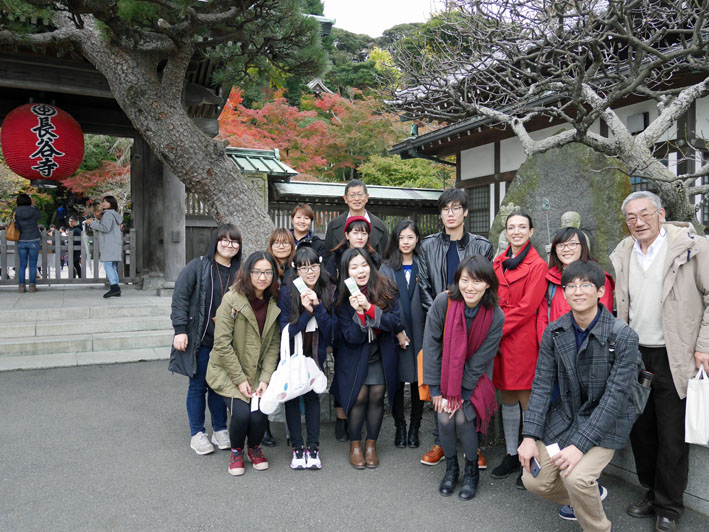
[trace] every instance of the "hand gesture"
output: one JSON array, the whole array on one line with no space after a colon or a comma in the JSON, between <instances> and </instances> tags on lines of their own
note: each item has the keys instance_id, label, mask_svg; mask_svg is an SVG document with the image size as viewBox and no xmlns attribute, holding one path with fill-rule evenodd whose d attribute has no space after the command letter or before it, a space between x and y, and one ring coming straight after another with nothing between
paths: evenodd
<instances>
[{"instance_id":1,"label":"hand gesture","mask_svg":"<svg viewBox=\"0 0 709 532\"><path fill-rule=\"evenodd\" d=\"M407 348L407 345L410 345L410 340L405 331L402 331L398 333L397 332L396 337L398 342L401 349L404 350Z\"/></svg>"},{"instance_id":2,"label":"hand gesture","mask_svg":"<svg viewBox=\"0 0 709 532\"><path fill-rule=\"evenodd\" d=\"M238 388L241 393L247 398L251 398L252 394L252 390L247 380L245 380L245 381L238 385Z\"/></svg>"},{"instance_id":3,"label":"hand gesture","mask_svg":"<svg viewBox=\"0 0 709 532\"><path fill-rule=\"evenodd\" d=\"M309 295L311 302L311 306L313 307L318 305L319 301L317 295L312 289L308 289L307 294Z\"/></svg>"},{"instance_id":4,"label":"hand gesture","mask_svg":"<svg viewBox=\"0 0 709 532\"><path fill-rule=\"evenodd\" d=\"M518 448L518 456L520 463L526 471L530 472L530 462L532 458L536 458L539 462L539 451L533 438L525 437Z\"/></svg>"},{"instance_id":5,"label":"hand gesture","mask_svg":"<svg viewBox=\"0 0 709 532\"><path fill-rule=\"evenodd\" d=\"M255 396L262 397L268 387L268 383L261 381L258 386L255 392Z\"/></svg>"},{"instance_id":6,"label":"hand gesture","mask_svg":"<svg viewBox=\"0 0 709 532\"><path fill-rule=\"evenodd\" d=\"M584 453L578 449L575 445L569 445L563 449L551 459L553 463L557 465L561 471L562 477L567 477L575 466L583 456Z\"/></svg>"},{"instance_id":7,"label":"hand gesture","mask_svg":"<svg viewBox=\"0 0 709 532\"><path fill-rule=\"evenodd\" d=\"M359 299L357 295L351 295L349 298L349 302L350 304L357 313L363 313L363 311L360 305Z\"/></svg>"},{"instance_id":8,"label":"hand gesture","mask_svg":"<svg viewBox=\"0 0 709 532\"><path fill-rule=\"evenodd\" d=\"M365 295L360 292L354 296L358 302L358 306L365 312L369 310L371 306L371 304L367 299Z\"/></svg>"},{"instance_id":9,"label":"hand gesture","mask_svg":"<svg viewBox=\"0 0 709 532\"><path fill-rule=\"evenodd\" d=\"M310 293L313 291L309 290L301 294L301 302L305 310L312 314L313 312L313 306L312 299L313 299Z\"/></svg>"},{"instance_id":10,"label":"hand gesture","mask_svg":"<svg viewBox=\"0 0 709 532\"><path fill-rule=\"evenodd\" d=\"M176 334L173 340L173 346L176 350L181 351L185 351L188 344L188 334Z\"/></svg>"}]
</instances>

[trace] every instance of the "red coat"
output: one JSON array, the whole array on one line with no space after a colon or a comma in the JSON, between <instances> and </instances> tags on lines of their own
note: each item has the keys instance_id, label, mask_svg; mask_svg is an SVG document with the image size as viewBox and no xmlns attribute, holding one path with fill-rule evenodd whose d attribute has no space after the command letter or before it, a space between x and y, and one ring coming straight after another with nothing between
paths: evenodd
<instances>
[{"instance_id":1,"label":"red coat","mask_svg":"<svg viewBox=\"0 0 709 532\"><path fill-rule=\"evenodd\" d=\"M545 296L547 283L545 278L548 268L545 262L532 246L524 259L516 269L503 271L502 262L506 257L504 252L494 259L493 265L499 284L498 295L500 305L505 315L503 334L498 354L495 358L493 380L495 387L501 390L531 390L538 354L538 341L536 331L536 312Z\"/></svg>"},{"instance_id":2,"label":"red coat","mask_svg":"<svg viewBox=\"0 0 709 532\"><path fill-rule=\"evenodd\" d=\"M555 266L550 268L546 276L547 288L549 283L553 283L557 287L551 302L551 311L549 312L546 291L537 313L537 337L540 344L543 333L548 324L558 319L562 316L570 311L570 307L565 299L561 285L562 272ZM613 292L615 283L612 276L606 272L605 292L599 301L612 313L613 311Z\"/></svg>"}]
</instances>

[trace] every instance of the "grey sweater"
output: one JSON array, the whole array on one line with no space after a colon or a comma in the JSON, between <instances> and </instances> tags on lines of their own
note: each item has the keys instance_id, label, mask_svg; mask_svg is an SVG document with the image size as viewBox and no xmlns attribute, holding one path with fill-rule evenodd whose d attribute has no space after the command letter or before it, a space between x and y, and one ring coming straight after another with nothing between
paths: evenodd
<instances>
[{"instance_id":1,"label":"grey sweater","mask_svg":"<svg viewBox=\"0 0 709 532\"><path fill-rule=\"evenodd\" d=\"M101 220L96 220L91 223L90 228L98 232L100 259L103 262L120 262L122 259L122 234L120 226L123 220L122 216L112 209L104 210Z\"/></svg>"}]
</instances>

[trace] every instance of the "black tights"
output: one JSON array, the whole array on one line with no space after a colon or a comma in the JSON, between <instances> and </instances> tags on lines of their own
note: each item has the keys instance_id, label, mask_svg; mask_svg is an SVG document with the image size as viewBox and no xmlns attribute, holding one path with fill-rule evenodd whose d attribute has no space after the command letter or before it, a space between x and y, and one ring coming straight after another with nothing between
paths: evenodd
<instances>
[{"instance_id":1,"label":"black tights","mask_svg":"<svg viewBox=\"0 0 709 532\"><path fill-rule=\"evenodd\" d=\"M247 438L250 447L257 447L261 443L268 421L268 417L259 410L251 412L250 404L238 399L224 398L227 407L231 412L231 420L229 426L229 433L232 449L243 449Z\"/></svg>"},{"instance_id":2,"label":"black tights","mask_svg":"<svg viewBox=\"0 0 709 532\"><path fill-rule=\"evenodd\" d=\"M367 436L367 440L377 440L382 423L384 412L384 406L385 384L381 385L363 385L348 415L348 429L350 441L361 441L362 437L362 429L366 416Z\"/></svg>"},{"instance_id":3,"label":"black tights","mask_svg":"<svg viewBox=\"0 0 709 532\"><path fill-rule=\"evenodd\" d=\"M420 425L423 411L423 401L420 400L419 395L418 382L410 383L411 399L411 424L416 426ZM404 390L406 383L401 381L399 388L394 396L392 414L397 424L401 423L405 423L404 398Z\"/></svg>"},{"instance_id":4,"label":"black tights","mask_svg":"<svg viewBox=\"0 0 709 532\"><path fill-rule=\"evenodd\" d=\"M457 455L457 436L460 437L467 459L470 460L477 456L478 444L478 438L476 430L476 419L469 421L466 419L462 409L458 409L452 419L448 413L438 413L438 425L440 441L446 458L451 458Z\"/></svg>"}]
</instances>

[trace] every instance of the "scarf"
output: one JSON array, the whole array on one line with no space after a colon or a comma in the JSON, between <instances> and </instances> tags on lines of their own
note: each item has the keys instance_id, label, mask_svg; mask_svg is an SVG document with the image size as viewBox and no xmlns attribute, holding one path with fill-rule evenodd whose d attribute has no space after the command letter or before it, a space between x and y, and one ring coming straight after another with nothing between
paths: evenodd
<instances>
[{"instance_id":1,"label":"scarf","mask_svg":"<svg viewBox=\"0 0 709 532\"><path fill-rule=\"evenodd\" d=\"M444 328L441 374L441 392L451 408L460 408L462 404L461 390L464 365L480 347L486 338L493 320L494 311L484 306L480 307L471 325L470 330L466 330L465 301L456 301L449 299ZM486 432L488 424L497 407L493 388L487 375L483 373L476 386L470 399L476 413L478 430ZM460 341L466 337L466 342Z\"/></svg>"},{"instance_id":2,"label":"scarf","mask_svg":"<svg viewBox=\"0 0 709 532\"><path fill-rule=\"evenodd\" d=\"M528 242L519 254L513 258L505 259L502 262L502 266L503 270L513 270L517 268L523 261L527 255L531 247L531 239ZM505 257L512 257L512 249L510 244L505 253Z\"/></svg>"}]
</instances>

